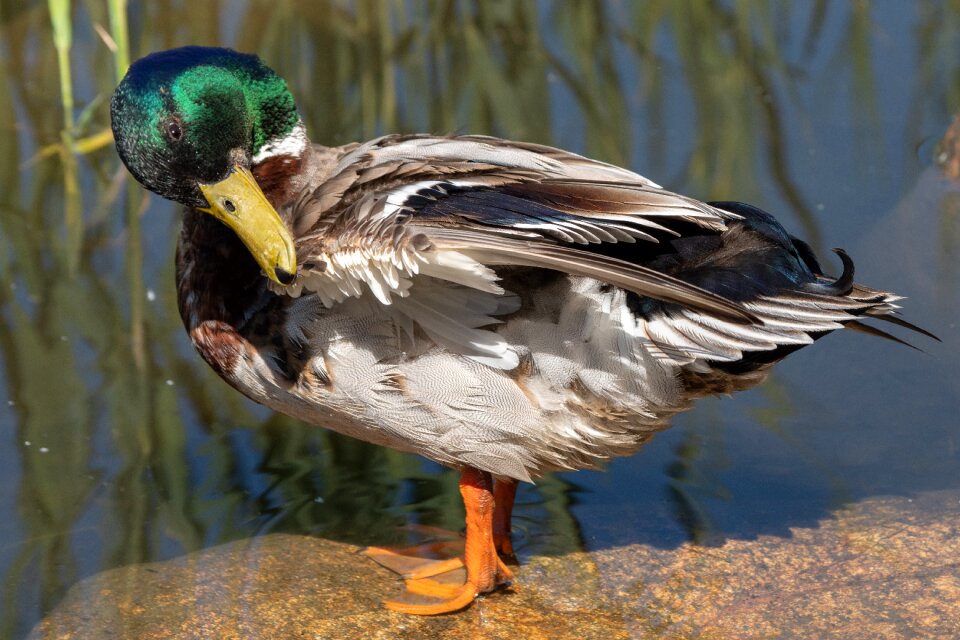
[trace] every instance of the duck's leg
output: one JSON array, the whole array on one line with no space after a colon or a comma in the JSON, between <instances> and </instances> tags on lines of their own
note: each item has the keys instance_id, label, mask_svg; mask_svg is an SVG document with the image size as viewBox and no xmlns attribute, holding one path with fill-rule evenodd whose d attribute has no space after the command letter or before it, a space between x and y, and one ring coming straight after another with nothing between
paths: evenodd
<instances>
[{"instance_id":1,"label":"duck's leg","mask_svg":"<svg viewBox=\"0 0 960 640\"><path fill-rule=\"evenodd\" d=\"M426 580L408 581L408 590L414 593L442 598L441 602L434 604L413 604L395 601L386 601L385 605L391 609L406 613L422 615L434 615L453 612L468 606L479 594L488 593L511 581L513 577L511 572L499 559L494 542L494 515L495 507L493 479L489 473L470 467L466 467L461 470L460 489L466 511L466 532L464 562L466 570L466 582L461 586L448 586Z\"/></svg>"},{"instance_id":2,"label":"duck's leg","mask_svg":"<svg viewBox=\"0 0 960 640\"><path fill-rule=\"evenodd\" d=\"M463 567L463 559L459 556L450 557L445 551L455 549L459 552L463 547L463 538L455 533L441 529L424 525L415 525L416 530L426 535L441 537L457 537L459 540L436 541L404 548L369 547L363 552L383 566L399 574L405 579L414 580L431 577ZM494 482L493 538L495 547L501 560L511 564L518 564L512 544L511 531L512 512L518 485L517 481L509 478L496 478ZM437 555L448 558L444 560L433 560Z\"/></svg>"},{"instance_id":3,"label":"duck's leg","mask_svg":"<svg viewBox=\"0 0 960 640\"><path fill-rule=\"evenodd\" d=\"M516 557L512 546L511 531L511 522L513 506L518 484L516 480L505 478L497 478L494 484L494 494L495 506L493 520L493 529L494 545L501 559L516 564Z\"/></svg>"}]
</instances>

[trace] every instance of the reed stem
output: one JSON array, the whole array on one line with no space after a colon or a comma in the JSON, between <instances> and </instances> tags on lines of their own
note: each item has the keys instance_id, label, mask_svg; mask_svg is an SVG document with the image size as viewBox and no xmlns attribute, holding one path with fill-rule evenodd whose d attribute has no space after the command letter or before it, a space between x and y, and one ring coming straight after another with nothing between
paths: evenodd
<instances>
[{"instance_id":1,"label":"reed stem","mask_svg":"<svg viewBox=\"0 0 960 640\"><path fill-rule=\"evenodd\" d=\"M130 63L127 12L127 0L108 0L108 5L111 35L116 45L116 49L114 53L117 82L121 82Z\"/></svg>"},{"instance_id":2,"label":"reed stem","mask_svg":"<svg viewBox=\"0 0 960 640\"><path fill-rule=\"evenodd\" d=\"M66 229L66 242L65 259L68 272L72 274L77 270L82 239L81 201L75 154L75 135L74 102L70 61L70 50L72 43L71 4L69 0L47 0L53 32L53 41L57 52L63 116L63 129L61 133L64 188L64 221Z\"/></svg>"}]
</instances>

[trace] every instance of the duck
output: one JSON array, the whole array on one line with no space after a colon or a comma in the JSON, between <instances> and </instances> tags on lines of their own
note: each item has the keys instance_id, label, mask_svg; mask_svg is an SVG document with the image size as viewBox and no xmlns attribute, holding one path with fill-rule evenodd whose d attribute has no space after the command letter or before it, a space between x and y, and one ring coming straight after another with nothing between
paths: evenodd
<instances>
[{"instance_id":1,"label":"duck","mask_svg":"<svg viewBox=\"0 0 960 640\"><path fill-rule=\"evenodd\" d=\"M384 604L402 613L429 615L452 613L513 582L511 516L517 485L551 472L595 468L612 458L634 454L699 397L745 390L761 382L776 361L842 327L905 342L865 320L882 321L934 337L899 316L898 295L855 283L853 259L837 248L841 275L827 276L812 248L759 208L736 201L705 202L670 191L633 171L545 145L474 135L393 134L332 148L311 142L286 82L256 56L222 48L190 46L150 54L132 64L111 98L111 122L118 156L143 188L185 206L175 259L178 308L192 345L221 378L245 396L275 411L368 442L416 454L457 471L466 514L463 557L425 562L406 574L405 594ZM445 584L436 576L459 566L463 584ZM391 550L373 550L388 567Z\"/></svg>"}]
</instances>

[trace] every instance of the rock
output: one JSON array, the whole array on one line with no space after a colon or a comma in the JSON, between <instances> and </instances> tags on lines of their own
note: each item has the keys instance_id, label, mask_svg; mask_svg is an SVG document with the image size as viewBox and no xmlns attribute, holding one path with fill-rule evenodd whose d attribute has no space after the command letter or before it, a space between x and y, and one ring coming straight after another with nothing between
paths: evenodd
<instances>
[{"instance_id":1,"label":"rock","mask_svg":"<svg viewBox=\"0 0 960 640\"><path fill-rule=\"evenodd\" d=\"M873 499L844 508L815 528L793 528L791 538L761 536L754 540L729 540L717 547L707 548L686 544L676 549L657 549L640 545L592 554L610 589L633 610L631 629L635 638L680 638L900 639L905 638L954 639L960 636L960 494L946 491L914 499L902 498Z\"/></svg>"},{"instance_id":2,"label":"rock","mask_svg":"<svg viewBox=\"0 0 960 640\"><path fill-rule=\"evenodd\" d=\"M96 575L74 586L59 607L32 631L30 639L84 640L130 638L139 640L208 638L217 640L365 638L478 638L544 639L565 638L609 640L628 637L626 624L615 602L605 603L597 591L597 578L586 554L534 563L523 575L535 578L516 591L499 593L480 599L472 608L455 615L428 618L403 615L384 609L379 600L401 593L399 578L360 554L360 547L304 536L274 534L203 550L172 561L122 567ZM563 582L566 577L577 582L568 594ZM587 573L593 580L582 581Z\"/></svg>"},{"instance_id":3,"label":"rock","mask_svg":"<svg viewBox=\"0 0 960 640\"><path fill-rule=\"evenodd\" d=\"M378 601L400 592L396 577L357 553L358 547L310 537L276 534L206 549L172 561L113 569L76 584L59 607L33 630L30 639L162 638L167 639L410 638L613 639L626 638L956 638L960 628L960 495L945 491L918 497L871 499L843 509L814 528L794 529L790 538L763 536L753 540L729 540L715 548L685 544L668 550L639 545L557 557L536 557L520 568L517 589L481 598L474 606L458 614L429 618L406 616L383 609Z\"/></svg>"}]
</instances>

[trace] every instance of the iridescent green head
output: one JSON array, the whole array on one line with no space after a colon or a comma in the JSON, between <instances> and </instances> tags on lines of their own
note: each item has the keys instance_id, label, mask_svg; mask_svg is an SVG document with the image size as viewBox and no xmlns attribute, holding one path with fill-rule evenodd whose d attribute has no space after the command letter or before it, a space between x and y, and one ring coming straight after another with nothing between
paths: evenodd
<instances>
[{"instance_id":1,"label":"iridescent green head","mask_svg":"<svg viewBox=\"0 0 960 640\"><path fill-rule=\"evenodd\" d=\"M146 188L166 198L207 211L235 230L271 279L287 284L295 271L295 256L290 235L249 172L257 157L278 149L298 154L307 146L301 121L285 81L254 56L220 48L187 47L155 53L133 63L111 100L112 127L119 155L134 177Z\"/></svg>"}]
</instances>

